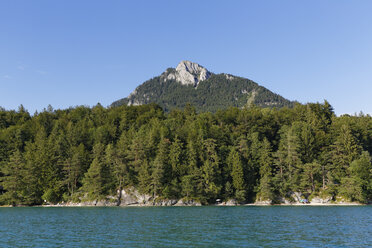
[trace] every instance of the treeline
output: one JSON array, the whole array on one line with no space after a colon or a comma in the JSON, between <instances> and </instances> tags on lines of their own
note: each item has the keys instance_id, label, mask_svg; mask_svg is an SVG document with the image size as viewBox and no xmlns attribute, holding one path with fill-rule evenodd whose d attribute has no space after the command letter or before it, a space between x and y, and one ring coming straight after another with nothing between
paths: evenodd
<instances>
[{"instance_id":1,"label":"treeline","mask_svg":"<svg viewBox=\"0 0 372 248\"><path fill-rule=\"evenodd\" d=\"M50 107L42 112L31 115L21 106L17 112L0 109L0 204L20 204L31 205L45 202L77 201L82 198L89 199L99 199L116 194L117 190L128 187L134 187L144 194L149 194L158 199L195 199L204 203L215 202L218 198L223 200L234 199L241 202L252 202L256 200L271 200L275 202L279 197L287 197L289 192L300 192L309 197L319 196L352 201L366 202L372 199L372 168L370 155L372 151L372 117L365 115L336 117L331 106L326 101L322 104L298 104L293 108L269 109L252 106L243 109L231 108L213 113L198 113L189 105L183 110L174 110L167 115L157 104L105 108L98 104L92 108L82 106L63 110L54 110Z\"/></svg>"}]
</instances>

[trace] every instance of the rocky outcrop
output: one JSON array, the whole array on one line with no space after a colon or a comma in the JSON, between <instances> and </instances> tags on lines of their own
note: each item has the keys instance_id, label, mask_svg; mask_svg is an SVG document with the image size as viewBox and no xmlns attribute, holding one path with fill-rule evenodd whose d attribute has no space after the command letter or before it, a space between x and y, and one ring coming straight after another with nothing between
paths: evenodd
<instances>
[{"instance_id":1,"label":"rocky outcrop","mask_svg":"<svg viewBox=\"0 0 372 248\"><path fill-rule=\"evenodd\" d=\"M160 199L162 200L155 200L153 204L155 206L175 206L173 205L177 204L178 201L173 199L169 200L165 199Z\"/></svg>"},{"instance_id":2,"label":"rocky outcrop","mask_svg":"<svg viewBox=\"0 0 372 248\"><path fill-rule=\"evenodd\" d=\"M194 200L187 200L181 199L174 205L177 206L200 206L203 205L199 202Z\"/></svg>"},{"instance_id":3,"label":"rocky outcrop","mask_svg":"<svg viewBox=\"0 0 372 248\"><path fill-rule=\"evenodd\" d=\"M316 196L312 198L310 202L312 204L324 204L331 203L332 199L332 197L331 196L323 198L319 197L320 196Z\"/></svg>"},{"instance_id":4,"label":"rocky outcrop","mask_svg":"<svg viewBox=\"0 0 372 248\"><path fill-rule=\"evenodd\" d=\"M292 192L290 195L291 199L293 199L295 203L300 203L303 198L304 198L302 194L303 193L297 192Z\"/></svg>"},{"instance_id":5,"label":"rocky outcrop","mask_svg":"<svg viewBox=\"0 0 372 248\"><path fill-rule=\"evenodd\" d=\"M84 201L76 203L77 202L73 202L61 203L54 205L56 206L60 206L77 207L94 206L98 206L96 207L102 206L100 207L107 206L116 206L118 205L117 201L110 199L106 199L104 200Z\"/></svg>"},{"instance_id":6,"label":"rocky outcrop","mask_svg":"<svg viewBox=\"0 0 372 248\"><path fill-rule=\"evenodd\" d=\"M227 80L234 80L235 78L235 77L229 74L225 74Z\"/></svg>"},{"instance_id":7,"label":"rocky outcrop","mask_svg":"<svg viewBox=\"0 0 372 248\"><path fill-rule=\"evenodd\" d=\"M94 200L92 201L86 200L86 196L81 198L80 197L80 202L70 202L54 204L48 204L42 206L69 206L73 207L94 206L201 206L200 202L193 200L189 200L179 199L181 200L173 199L165 199L154 197L150 195L145 194L141 194L138 190L133 187L130 187L117 192L117 196L108 196L104 199L100 200Z\"/></svg>"},{"instance_id":8,"label":"rocky outcrop","mask_svg":"<svg viewBox=\"0 0 372 248\"><path fill-rule=\"evenodd\" d=\"M120 201L119 206L142 205L150 205L153 203L152 196L144 194L139 193L136 189L131 187L131 188L124 189L120 192L118 192Z\"/></svg>"},{"instance_id":9,"label":"rocky outcrop","mask_svg":"<svg viewBox=\"0 0 372 248\"><path fill-rule=\"evenodd\" d=\"M272 205L272 200L258 200L256 201L255 201L254 205Z\"/></svg>"},{"instance_id":10,"label":"rocky outcrop","mask_svg":"<svg viewBox=\"0 0 372 248\"><path fill-rule=\"evenodd\" d=\"M179 82L183 85L192 85L196 88L198 86L199 82L206 80L211 76L211 73L205 68L196 63L191 62L184 60L186 61L181 61L177 66L175 70L176 71L171 72L166 76L165 81L168 80L175 80Z\"/></svg>"},{"instance_id":11,"label":"rocky outcrop","mask_svg":"<svg viewBox=\"0 0 372 248\"><path fill-rule=\"evenodd\" d=\"M226 201L221 203L221 204L218 205L227 206L234 206L238 205L238 202L234 199L230 199Z\"/></svg>"},{"instance_id":12,"label":"rocky outcrop","mask_svg":"<svg viewBox=\"0 0 372 248\"><path fill-rule=\"evenodd\" d=\"M191 205L195 206L199 204L200 205L202 204L192 201L187 201L172 199L167 199L155 198L155 199L150 195L143 194L139 193L136 189L131 187L131 188L124 189L121 191L121 195L119 195L120 201L119 207L120 206L175 206L173 205L180 206L186 206Z\"/></svg>"},{"instance_id":13,"label":"rocky outcrop","mask_svg":"<svg viewBox=\"0 0 372 248\"><path fill-rule=\"evenodd\" d=\"M128 99L128 104L126 105L131 106L131 105L135 106L140 105L143 103L139 102L138 101L136 98L137 90L134 90L128 97L129 101Z\"/></svg>"},{"instance_id":14,"label":"rocky outcrop","mask_svg":"<svg viewBox=\"0 0 372 248\"><path fill-rule=\"evenodd\" d=\"M287 198L283 197L278 197L276 201L276 203L287 205L291 204L291 200L290 202Z\"/></svg>"},{"instance_id":15,"label":"rocky outcrop","mask_svg":"<svg viewBox=\"0 0 372 248\"><path fill-rule=\"evenodd\" d=\"M281 196L277 197L273 203L277 204L288 205L299 204L303 204L305 199L308 199L300 192L288 192L285 197Z\"/></svg>"}]
</instances>

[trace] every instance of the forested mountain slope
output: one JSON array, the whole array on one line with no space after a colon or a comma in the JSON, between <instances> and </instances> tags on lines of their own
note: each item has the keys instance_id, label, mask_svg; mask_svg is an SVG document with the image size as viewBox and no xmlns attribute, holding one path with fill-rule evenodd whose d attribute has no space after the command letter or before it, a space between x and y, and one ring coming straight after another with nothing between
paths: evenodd
<instances>
[{"instance_id":1,"label":"forested mountain slope","mask_svg":"<svg viewBox=\"0 0 372 248\"><path fill-rule=\"evenodd\" d=\"M152 103L157 103L167 112L176 108L184 108L188 102L194 106L198 112L215 112L220 109L225 109L229 107L242 107L253 103L258 106L265 107L292 107L294 103L248 79L227 74L213 74L198 64L187 61L183 61L175 68L169 68L160 76L152 78L136 88L136 90L127 97L113 103L112 106L129 105L138 105Z\"/></svg>"}]
</instances>

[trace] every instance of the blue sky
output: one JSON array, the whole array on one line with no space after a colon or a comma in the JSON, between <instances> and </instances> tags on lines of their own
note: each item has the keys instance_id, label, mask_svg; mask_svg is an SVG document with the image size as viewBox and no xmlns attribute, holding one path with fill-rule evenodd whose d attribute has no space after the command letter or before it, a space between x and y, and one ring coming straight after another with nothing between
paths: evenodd
<instances>
[{"instance_id":1,"label":"blue sky","mask_svg":"<svg viewBox=\"0 0 372 248\"><path fill-rule=\"evenodd\" d=\"M118 99L125 97L145 80L160 74L168 67L175 67L179 61L186 59L199 63L216 74L223 72L246 77L291 100L297 100L303 103L329 100L337 114L372 113L372 101L370 97L372 90L372 1L327 0L309 1L287 0L241 1L173 1L93 1L5 0L0 2L0 106L9 109L17 109L21 103L32 113L36 110L41 110L50 104L56 109L79 105L94 105L98 102L106 106Z\"/></svg>"}]
</instances>

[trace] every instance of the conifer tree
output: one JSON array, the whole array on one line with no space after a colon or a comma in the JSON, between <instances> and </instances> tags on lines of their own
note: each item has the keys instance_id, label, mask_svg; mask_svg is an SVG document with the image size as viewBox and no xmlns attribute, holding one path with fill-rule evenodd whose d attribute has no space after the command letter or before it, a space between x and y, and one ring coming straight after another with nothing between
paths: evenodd
<instances>
[{"instance_id":1,"label":"conifer tree","mask_svg":"<svg viewBox=\"0 0 372 248\"><path fill-rule=\"evenodd\" d=\"M153 189L152 191L154 197L161 195L165 185L169 180L169 176L165 173L170 170L169 161L169 149L170 141L167 139L163 138L160 142L156 157L154 161L154 163L151 177Z\"/></svg>"},{"instance_id":2,"label":"conifer tree","mask_svg":"<svg viewBox=\"0 0 372 248\"><path fill-rule=\"evenodd\" d=\"M301 186L302 190L306 192L307 191L315 192L316 190L316 186L318 183L318 178L320 178L322 167L317 161L313 161L312 163L306 163L302 165L302 171Z\"/></svg>"},{"instance_id":3,"label":"conifer tree","mask_svg":"<svg viewBox=\"0 0 372 248\"><path fill-rule=\"evenodd\" d=\"M232 184L235 190L235 196L238 201L244 201L245 199L245 188L244 175L243 168L239 153L233 148L230 151L228 158L228 166L231 167L231 172Z\"/></svg>"},{"instance_id":4,"label":"conifer tree","mask_svg":"<svg viewBox=\"0 0 372 248\"><path fill-rule=\"evenodd\" d=\"M203 142L204 148L202 172L202 182L205 195L207 199L211 199L216 198L220 191L221 187L218 183L219 176L220 172L219 163L219 158L217 154L215 140L211 139L208 139Z\"/></svg>"},{"instance_id":5,"label":"conifer tree","mask_svg":"<svg viewBox=\"0 0 372 248\"><path fill-rule=\"evenodd\" d=\"M83 176L86 169L86 165L85 165L87 158L86 159L87 156L84 145L82 144L81 144L77 147L72 147L68 158L65 159L63 166L63 170L65 174L64 181L64 182L67 186L68 191L70 195L74 194L82 177Z\"/></svg>"},{"instance_id":6,"label":"conifer tree","mask_svg":"<svg viewBox=\"0 0 372 248\"><path fill-rule=\"evenodd\" d=\"M138 187L140 192L144 194L153 194L153 190L154 188L152 184L151 171L151 169L148 161L146 160L141 163L138 174Z\"/></svg>"},{"instance_id":7,"label":"conifer tree","mask_svg":"<svg viewBox=\"0 0 372 248\"><path fill-rule=\"evenodd\" d=\"M179 177L183 176L186 172L186 169L182 162L183 158L183 153L182 151L183 149L181 141L180 141L177 136L172 143L170 147L169 156L171 167L173 174L172 176L175 177Z\"/></svg>"},{"instance_id":8,"label":"conifer tree","mask_svg":"<svg viewBox=\"0 0 372 248\"><path fill-rule=\"evenodd\" d=\"M261 201L274 200L273 185L272 168L273 164L273 160L271 150L271 146L268 140L265 138L262 143L259 162L260 160L260 179L258 189L257 198Z\"/></svg>"},{"instance_id":9,"label":"conifer tree","mask_svg":"<svg viewBox=\"0 0 372 248\"><path fill-rule=\"evenodd\" d=\"M109 187L108 185L110 177L109 170L108 166L105 163L105 148L103 144L98 143L93 147L94 158L88 170L85 174L83 180L83 191L88 194L88 198L93 199L98 199L104 197L108 193Z\"/></svg>"},{"instance_id":10,"label":"conifer tree","mask_svg":"<svg viewBox=\"0 0 372 248\"><path fill-rule=\"evenodd\" d=\"M348 169L351 164L358 156L361 148L358 145L348 125L342 125L335 142L332 146L331 154L332 160L332 169L336 182L340 182L343 177L348 176Z\"/></svg>"},{"instance_id":11,"label":"conifer tree","mask_svg":"<svg viewBox=\"0 0 372 248\"><path fill-rule=\"evenodd\" d=\"M295 125L290 126L292 127L284 126L281 131L281 137L280 141L279 148L276 155L280 170L280 190L283 194L289 190L295 191L299 190L300 178L299 168L300 168L302 164L300 159L299 148L299 142L298 137L295 131Z\"/></svg>"},{"instance_id":12,"label":"conifer tree","mask_svg":"<svg viewBox=\"0 0 372 248\"><path fill-rule=\"evenodd\" d=\"M9 162L5 163L5 166L1 168L1 172L3 175L0 180L4 189L7 193L0 195L3 201L7 204L14 205L24 203L24 193L25 186L24 177L27 172L25 166L25 161L22 154L18 149L9 157Z\"/></svg>"},{"instance_id":13,"label":"conifer tree","mask_svg":"<svg viewBox=\"0 0 372 248\"><path fill-rule=\"evenodd\" d=\"M368 152L364 151L359 158L353 161L348 169L348 176L343 177L341 180L341 185L339 189L339 194L349 200L353 201L366 202L372 195L372 171L371 158Z\"/></svg>"}]
</instances>

